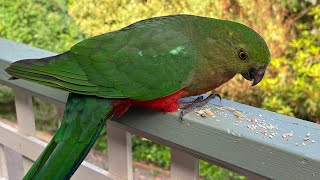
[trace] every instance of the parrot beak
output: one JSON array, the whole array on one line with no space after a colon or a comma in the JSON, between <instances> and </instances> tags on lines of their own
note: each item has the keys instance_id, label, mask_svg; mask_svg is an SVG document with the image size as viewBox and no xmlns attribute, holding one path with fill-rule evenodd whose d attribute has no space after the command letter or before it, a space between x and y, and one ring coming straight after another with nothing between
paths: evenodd
<instances>
[{"instance_id":1,"label":"parrot beak","mask_svg":"<svg viewBox=\"0 0 320 180\"><path fill-rule=\"evenodd\" d=\"M257 69L253 68L251 69L246 73L241 74L246 80L253 81L252 86L253 86L259 83L262 79L264 75L266 68L266 66L261 66Z\"/></svg>"}]
</instances>

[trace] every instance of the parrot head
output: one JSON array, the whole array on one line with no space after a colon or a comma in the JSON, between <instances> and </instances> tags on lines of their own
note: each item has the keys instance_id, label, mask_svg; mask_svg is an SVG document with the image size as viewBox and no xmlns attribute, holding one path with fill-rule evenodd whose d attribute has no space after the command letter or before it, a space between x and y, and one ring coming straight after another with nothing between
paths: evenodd
<instances>
[{"instance_id":1,"label":"parrot head","mask_svg":"<svg viewBox=\"0 0 320 180\"><path fill-rule=\"evenodd\" d=\"M215 41L208 46L214 49L214 58L219 58L222 63L221 67L225 69L226 72L232 72L235 74L240 74L247 80L252 81L252 86L258 84L262 79L265 73L267 67L270 61L270 52L268 47L266 43L262 37L256 32L252 29L242 24L230 21L223 20L219 20L219 25L215 24L215 32L211 34L210 41ZM217 31L221 31L218 33L216 33ZM219 34L219 36L215 35Z\"/></svg>"},{"instance_id":2,"label":"parrot head","mask_svg":"<svg viewBox=\"0 0 320 180\"><path fill-rule=\"evenodd\" d=\"M237 73L239 73L247 80L252 81L252 86L258 84L262 79L265 73L267 67L270 61L270 52L268 47L266 43L262 37L256 32L250 28L244 25L238 23L234 23L230 26L235 26L235 27L230 35L230 30L228 35L234 42L232 47L237 54L236 59L238 63Z\"/></svg>"}]
</instances>

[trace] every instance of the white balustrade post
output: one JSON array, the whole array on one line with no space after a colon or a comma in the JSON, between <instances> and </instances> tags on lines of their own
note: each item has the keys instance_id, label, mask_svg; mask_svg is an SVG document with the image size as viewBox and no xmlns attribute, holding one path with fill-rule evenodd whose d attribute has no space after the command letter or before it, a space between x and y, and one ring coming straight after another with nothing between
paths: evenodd
<instances>
[{"instance_id":1,"label":"white balustrade post","mask_svg":"<svg viewBox=\"0 0 320 180\"><path fill-rule=\"evenodd\" d=\"M0 145L0 177L2 177L8 179L8 171L6 162L4 146L2 145Z\"/></svg>"},{"instance_id":2,"label":"white balustrade post","mask_svg":"<svg viewBox=\"0 0 320 180\"><path fill-rule=\"evenodd\" d=\"M18 126L19 131L21 131L27 135L34 136L36 135L35 119L33 110L32 101L32 97L30 93L19 88L14 88L13 91L14 91L15 101L16 112L17 116ZM29 158L25 157L23 157L23 161L24 173L25 173L29 170L33 163Z\"/></svg>"},{"instance_id":3,"label":"white balustrade post","mask_svg":"<svg viewBox=\"0 0 320 180\"><path fill-rule=\"evenodd\" d=\"M119 128L113 125L115 123L109 120L107 122L108 145L108 160L109 172L118 179L133 180L132 159L131 134L122 129Z\"/></svg>"},{"instance_id":4,"label":"white balustrade post","mask_svg":"<svg viewBox=\"0 0 320 180\"><path fill-rule=\"evenodd\" d=\"M64 114L64 112L65 104L59 103L56 105L58 111L58 115L57 122L58 128L60 128Z\"/></svg>"},{"instance_id":5,"label":"white balustrade post","mask_svg":"<svg viewBox=\"0 0 320 180\"><path fill-rule=\"evenodd\" d=\"M189 155L184 152L180 151L176 149L171 149L171 180L195 180L199 179L199 166L198 159Z\"/></svg>"},{"instance_id":6,"label":"white balustrade post","mask_svg":"<svg viewBox=\"0 0 320 180\"><path fill-rule=\"evenodd\" d=\"M23 176L23 169L22 156L18 153L12 149L8 147L4 146L4 154L6 162L7 171L8 179L11 180L21 180Z\"/></svg>"}]
</instances>

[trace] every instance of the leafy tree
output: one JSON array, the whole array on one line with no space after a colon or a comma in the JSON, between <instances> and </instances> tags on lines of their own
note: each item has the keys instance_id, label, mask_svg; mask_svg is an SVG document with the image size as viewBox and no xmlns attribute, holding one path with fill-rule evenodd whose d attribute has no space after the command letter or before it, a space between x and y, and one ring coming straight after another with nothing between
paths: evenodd
<instances>
[{"instance_id":1,"label":"leafy tree","mask_svg":"<svg viewBox=\"0 0 320 180\"><path fill-rule=\"evenodd\" d=\"M270 110L320 123L320 15L320 5L318 5L312 9L306 18L311 19L311 23L309 22L298 24L297 28L300 32L297 38L291 41L289 48L282 57L271 60L271 66L270 77L265 78L260 87L261 87L264 92L264 99L262 103L262 107Z\"/></svg>"},{"instance_id":2,"label":"leafy tree","mask_svg":"<svg viewBox=\"0 0 320 180\"><path fill-rule=\"evenodd\" d=\"M12 0L8 1L2 1L0 4L0 15L1 19L0 34L1 37L44 49L56 52L62 52L69 49L74 44L83 39L83 35L80 31L78 27L67 14L67 10L65 5L65 1L61 0L52 0L48 1L38 0Z\"/></svg>"},{"instance_id":3,"label":"leafy tree","mask_svg":"<svg viewBox=\"0 0 320 180\"><path fill-rule=\"evenodd\" d=\"M84 38L84 36L71 18L67 15L66 2L63 0L52 0L48 1L38 0L9 0L11 1L0 0L0 37L8 39L55 52L62 52L68 50L71 46ZM48 120L52 119L56 116L57 110L50 104L35 99L36 119ZM8 107L8 103L13 103L13 92L7 88L0 86L0 103ZM12 112L12 108L7 110ZM7 114L11 112L3 112Z\"/></svg>"}]
</instances>

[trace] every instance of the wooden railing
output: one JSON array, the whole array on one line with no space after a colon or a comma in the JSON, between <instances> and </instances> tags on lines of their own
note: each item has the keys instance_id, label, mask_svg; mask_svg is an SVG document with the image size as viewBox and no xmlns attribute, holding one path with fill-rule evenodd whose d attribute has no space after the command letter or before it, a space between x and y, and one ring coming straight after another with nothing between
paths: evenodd
<instances>
[{"instance_id":1,"label":"wooden railing","mask_svg":"<svg viewBox=\"0 0 320 180\"><path fill-rule=\"evenodd\" d=\"M320 126L313 123L237 103L222 99L222 101L216 100L211 101L206 108L214 114L204 118L195 112L188 113L182 121L179 117L179 112L171 113L152 112L139 109L130 110L126 115L119 119L107 121L108 143L108 172L87 162L83 162L81 166L71 179L133 179L131 145L131 134L135 134L153 141L170 147L172 156L171 169L171 179L181 180L198 179L198 160L202 159L245 175L249 179L320 179ZM0 83L12 88L14 92L18 125L17 129L0 122L0 177L7 179L21 179L33 162L44 148L46 144L34 137L36 131L32 103L32 96L40 98L56 104L62 113L67 97L67 92L50 88L22 80L8 81L9 75L3 71L10 63L20 59L31 58L36 58L54 55L53 53L6 40L0 38Z\"/></svg>"}]
</instances>

